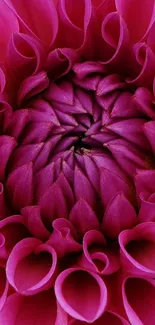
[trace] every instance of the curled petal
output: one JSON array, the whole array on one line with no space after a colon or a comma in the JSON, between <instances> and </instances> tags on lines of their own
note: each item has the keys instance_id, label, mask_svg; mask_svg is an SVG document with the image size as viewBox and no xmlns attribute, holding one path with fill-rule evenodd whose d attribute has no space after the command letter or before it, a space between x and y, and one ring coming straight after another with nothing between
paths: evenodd
<instances>
[{"instance_id":1,"label":"curled petal","mask_svg":"<svg viewBox=\"0 0 155 325\"><path fill-rule=\"evenodd\" d=\"M16 244L23 239L30 236L30 234L25 224L25 221L22 216L18 215L13 215L15 216L10 216L1 221L0 222L0 258L4 260L6 260L8 257L11 251Z\"/></svg>"},{"instance_id":2,"label":"curled petal","mask_svg":"<svg viewBox=\"0 0 155 325\"><path fill-rule=\"evenodd\" d=\"M6 57L7 47L8 49L8 44L11 38L13 32L14 33L15 33L19 31L19 26L18 21L16 16L11 10L5 2L6 1L0 1L0 10L1 14L0 25L0 49L1 47L0 56L0 62L1 62L5 61ZM5 29L5 33L4 31Z\"/></svg>"},{"instance_id":3,"label":"curled petal","mask_svg":"<svg viewBox=\"0 0 155 325\"><path fill-rule=\"evenodd\" d=\"M54 80L58 78L58 77L62 77L64 75L69 72L73 64L77 61L78 57L78 55L76 51L72 49L68 48L60 48L62 49L57 48L59 49L54 49L54 50L50 52L47 58L46 65L46 69L48 72L48 74L50 74Z\"/></svg>"},{"instance_id":4,"label":"curled petal","mask_svg":"<svg viewBox=\"0 0 155 325\"><path fill-rule=\"evenodd\" d=\"M98 231L94 230L90 230L84 235L83 242L83 254L79 259L78 261L78 265L83 268L92 272L99 273L97 274L104 275L111 274L117 271L120 267L118 252L114 249L113 251L107 247L105 239L103 235L103 234Z\"/></svg>"},{"instance_id":5,"label":"curled petal","mask_svg":"<svg viewBox=\"0 0 155 325\"><path fill-rule=\"evenodd\" d=\"M0 219L3 219L9 215L9 208L7 204L6 198L5 196L4 187L2 183L0 183Z\"/></svg>"},{"instance_id":6,"label":"curled petal","mask_svg":"<svg viewBox=\"0 0 155 325\"><path fill-rule=\"evenodd\" d=\"M143 192L141 193L140 194L140 207L138 216L138 220L141 222L155 221L155 194L149 195L151 194L147 192Z\"/></svg>"},{"instance_id":7,"label":"curled petal","mask_svg":"<svg viewBox=\"0 0 155 325\"><path fill-rule=\"evenodd\" d=\"M93 273L89 272L89 273L81 269L77 268L70 268L61 273L58 277L55 284L55 291L57 299L59 303L66 312L73 317L82 321L90 322L92 323L101 316L105 309L107 302L107 290L105 285L102 279L97 275ZM80 282L81 286L78 286Z\"/></svg>"},{"instance_id":8,"label":"curled petal","mask_svg":"<svg viewBox=\"0 0 155 325\"><path fill-rule=\"evenodd\" d=\"M151 89L152 91L152 86L154 77L154 73L153 72L155 68L155 56L151 49L147 47L145 43L139 43L135 45L134 49L136 60L139 65L140 69L140 72L137 68L138 71L136 75L133 79L128 78L127 81L130 84L134 86L134 85L140 87L146 87Z\"/></svg>"},{"instance_id":9,"label":"curled petal","mask_svg":"<svg viewBox=\"0 0 155 325\"><path fill-rule=\"evenodd\" d=\"M155 271L155 265L153 257L155 253L155 224L152 222L145 222L138 225L131 230L124 230L119 236L119 242L121 249L121 253L123 266L125 270L127 270L131 273L139 275L143 275L149 277L154 277Z\"/></svg>"},{"instance_id":10,"label":"curled petal","mask_svg":"<svg viewBox=\"0 0 155 325\"><path fill-rule=\"evenodd\" d=\"M131 66L133 59L132 60L131 46L129 40L129 35L127 27L122 17L116 12L112 12L107 15L103 21L102 26L102 35L104 44L103 49L103 59L101 59L103 63L104 64L109 65L115 69L115 71L123 71L129 69L129 66ZM126 57L126 60L124 60L124 57Z\"/></svg>"},{"instance_id":11,"label":"curled petal","mask_svg":"<svg viewBox=\"0 0 155 325\"><path fill-rule=\"evenodd\" d=\"M102 224L104 233L109 237L114 239L117 238L119 234L122 230L132 228L137 222L137 218L136 213L132 205L131 204L123 194L124 193L118 193L110 202L107 207L104 215Z\"/></svg>"},{"instance_id":12,"label":"curled petal","mask_svg":"<svg viewBox=\"0 0 155 325\"><path fill-rule=\"evenodd\" d=\"M145 325L149 324L150 325L154 325L154 321L155 313L154 309L155 291L155 284L153 280L150 280L145 278L137 277L128 277L124 282L122 290L124 306L129 320L132 324L141 325Z\"/></svg>"},{"instance_id":13,"label":"curled petal","mask_svg":"<svg viewBox=\"0 0 155 325\"><path fill-rule=\"evenodd\" d=\"M107 311L105 311L103 315L97 320L94 322L92 323L95 325L106 325L110 324L115 325L130 325L128 321L124 318L122 317L118 314L109 310ZM82 322L78 320L74 320L68 325L84 325L88 324L86 322Z\"/></svg>"},{"instance_id":14,"label":"curled petal","mask_svg":"<svg viewBox=\"0 0 155 325\"><path fill-rule=\"evenodd\" d=\"M40 240L33 238L26 238L19 242L13 249L8 259L6 267L6 272L9 283L14 287L16 291L24 295L32 295L46 289L51 288L55 280L56 274L57 260L57 256L55 250L47 244L43 244Z\"/></svg>"},{"instance_id":15,"label":"curled petal","mask_svg":"<svg viewBox=\"0 0 155 325\"><path fill-rule=\"evenodd\" d=\"M0 285L0 312L3 307L6 301L9 287L9 284L6 277L5 267L4 269L1 265L0 268L0 280L1 278Z\"/></svg>"},{"instance_id":16,"label":"curled petal","mask_svg":"<svg viewBox=\"0 0 155 325\"><path fill-rule=\"evenodd\" d=\"M73 70L78 78L81 79L82 79L93 73L104 73L105 71L105 69L101 63L93 61L88 61L80 63L75 63L73 66Z\"/></svg>"},{"instance_id":17,"label":"curled petal","mask_svg":"<svg viewBox=\"0 0 155 325\"><path fill-rule=\"evenodd\" d=\"M61 325L62 324L67 325L67 315L62 309L57 306L55 295L53 289L52 289L37 294L29 297L23 296L17 293L10 296L7 300L5 306L0 314L0 318L1 324L12 325L26 325L28 319L29 325L34 325L32 324L40 325L44 323L47 325L55 325L57 319L62 321Z\"/></svg>"},{"instance_id":18,"label":"curled petal","mask_svg":"<svg viewBox=\"0 0 155 325\"><path fill-rule=\"evenodd\" d=\"M69 47L75 49L83 49L87 44L86 50L89 55L88 48L89 50L88 44L90 43L88 29L90 28L92 12L92 6L91 1L81 0L77 4L71 5L71 3L65 0L60 0L58 4L58 12L60 25L59 26L59 32L60 32L58 36L59 43L61 44L61 47ZM65 27L66 34L66 38L62 37L62 32ZM74 39L72 36L74 33ZM78 17L77 14L77 9L78 11ZM92 47L90 49L92 52Z\"/></svg>"},{"instance_id":19,"label":"curled petal","mask_svg":"<svg viewBox=\"0 0 155 325\"><path fill-rule=\"evenodd\" d=\"M139 41L143 38L147 31L154 18L153 14L154 4L154 0L149 1L149 5L147 1L148 0L144 0L143 3L139 0L136 1L132 0L125 2L122 0L116 0L115 3L116 3L116 7L119 13L124 19L127 25L128 29L130 33L130 36L133 42ZM139 21L141 21L141 24L139 24ZM144 12L145 10L145 14L144 16ZM139 17L138 21L137 17Z\"/></svg>"},{"instance_id":20,"label":"curled petal","mask_svg":"<svg viewBox=\"0 0 155 325\"><path fill-rule=\"evenodd\" d=\"M53 231L47 243L52 246L55 250L58 256L58 258L64 257L66 254L76 252L74 253L81 251L82 247L76 240L77 236L76 232L73 226L70 222L69 220L61 218L54 220L52 226L53 224Z\"/></svg>"},{"instance_id":21,"label":"curled petal","mask_svg":"<svg viewBox=\"0 0 155 325\"><path fill-rule=\"evenodd\" d=\"M51 45L55 39L57 34L58 28L58 21L57 12L54 4L53 1L46 0L46 5L43 0L38 1L34 0L29 3L25 4L25 2L23 1L16 0L12 0L10 6L12 10L16 15L21 22L22 24L22 28L24 32L27 31L32 34L36 36L41 40L47 45ZM5 1L9 3L9 0Z\"/></svg>"},{"instance_id":22,"label":"curled petal","mask_svg":"<svg viewBox=\"0 0 155 325\"><path fill-rule=\"evenodd\" d=\"M15 85L16 83L18 88L22 79L23 81L24 79L32 74L37 72L43 62L43 60L45 56L45 51L41 43L39 42L34 38L28 35L21 33L15 33L17 34L13 34L8 46L7 57L7 68L9 71L9 75L11 75L10 82L10 83L14 82ZM13 84L10 84L10 88L11 86Z\"/></svg>"},{"instance_id":23,"label":"curled petal","mask_svg":"<svg viewBox=\"0 0 155 325\"><path fill-rule=\"evenodd\" d=\"M155 175L155 170L141 170L143 171L138 171L135 177L135 184L136 188L137 196L139 196L141 192L149 192L151 194L155 193L155 183L151 180L154 179Z\"/></svg>"},{"instance_id":24,"label":"curled petal","mask_svg":"<svg viewBox=\"0 0 155 325\"><path fill-rule=\"evenodd\" d=\"M69 219L77 230L80 235L82 235L86 232L91 229L99 229L99 221L95 213L94 212L84 199L80 199L73 207L70 213Z\"/></svg>"}]
</instances>

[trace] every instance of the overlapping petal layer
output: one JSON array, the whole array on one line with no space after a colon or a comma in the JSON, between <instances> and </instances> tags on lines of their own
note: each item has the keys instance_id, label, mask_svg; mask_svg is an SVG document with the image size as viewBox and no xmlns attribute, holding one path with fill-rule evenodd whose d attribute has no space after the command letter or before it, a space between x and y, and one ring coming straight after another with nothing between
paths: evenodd
<instances>
[{"instance_id":1,"label":"overlapping petal layer","mask_svg":"<svg viewBox=\"0 0 155 325\"><path fill-rule=\"evenodd\" d=\"M25 2L20 0L0 0L0 43L1 47L0 60L0 324L5 325L77 325L91 323L95 325L153 325L155 317L154 289L155 261L155 145L154 141L155 129L155 4L154 0L140 2L135 0L124 1L120 0L45 0Z\"/></svg>"}]
</instances>

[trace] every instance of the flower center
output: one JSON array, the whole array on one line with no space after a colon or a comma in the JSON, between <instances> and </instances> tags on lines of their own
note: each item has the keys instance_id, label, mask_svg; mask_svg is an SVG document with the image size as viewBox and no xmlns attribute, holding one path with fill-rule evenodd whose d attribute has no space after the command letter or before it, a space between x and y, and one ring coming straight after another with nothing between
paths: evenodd
<instances>
[{"instance_id":1,"label":"flower center","mask_svg":"<svg viewBox=\"0 0 155 325\"><path fill-rule=\"evenodd\" d=\"M95 211L102 214L103 210L99 208L100 196L100 170L105 169L119 176L118 182L127 181L133 186L133 178L137 170L150 168L150 162L153 155L151 147L144 131L148 121L148 117L138 109L135 103L135 96L128 88L127 84L116 74L107 76L95 72L83 77L79 76L75 68L71 78L66 77L52 83L44 72L28 78L22 84L18 94L18 106L6 128L5 134L15 138L13 145L9 137L11 151L6 168L6 187L12 208L17 212L26 205L40 204L42 197L52 184L57 183L62 173L72 190L75 191L75 170L81 179L80 192L83 185L83 193L77 196L85 198ZM15 205L9 185L11 179L26 172L30 178L30 165L31 167L31 179L33 176L30 199L17 200Z\"/></svg>"}]
</instances>

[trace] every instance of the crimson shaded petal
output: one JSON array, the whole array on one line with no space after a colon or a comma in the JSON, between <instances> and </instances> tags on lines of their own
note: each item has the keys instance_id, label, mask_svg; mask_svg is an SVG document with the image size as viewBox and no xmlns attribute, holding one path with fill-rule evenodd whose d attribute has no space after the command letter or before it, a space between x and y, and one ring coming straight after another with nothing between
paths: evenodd
<instances>
[{"instance_id":1,"label":"crimson shaded petal","mask_svg":"<svg viewBox=\"0 0 155 325\"><path fill-rule=\"evenodd\" d=\"M11 253L8 259L6 267L6 272L9 283L14 287L16 291L24 295L34 295L34 294L49 288L52 287L56 277L57 257L55 250L47 244L43 244L40 240L33 238L26 238L16 244Z\"/></svg>"},{"instance_id":2,"label":"crimson shaded petal","mask_svg":"<svg viewBox=\"0 0 155 325\"><path fill-rule=\"evenodd\" d=\"M20 209L28 205L32 205L33 203L33 177L32 162L28 164L23 166L16 169L9 175L6 186L7 187L7 191L12 205L15 210L20 211Z\"/></svg>"},{"instance_id":3,"label":"crimson shaded petal","mask_svg":"<svg viewBox=\"0 0 155 325\"><path fill-rule=\"evenodd\" d=\"M99 221L95 213L84 199L80 199L73 207L70 213L69 219L77 230L78 231L80 235L82 235L86 232L91 229L99 229Z\"/></svg>"},{"instance_id":4,"label":"crimson shaded petal","mask_svg":"<svg viewBox=\"0 0 155 325\"><path fill-rule=\"evenodd\" d=\"M111 238L116 239L122 230L131 228L136 225L137 221L137 218L136 213L132 205L131 204L123 194L124 193L118 193L110 202L106 208L102 223L103 230L106 235Z\"/></svg>"},{"instance_id":5,"label":"crimson shaded petal","mask_svg":"<svg viewBox=\"0 0 155 325\"><path fill-rule=\"evenodd\" d=\"M56 296L58 301L62 307L67 313L73 317L82 321L90 322L94 322L104 311L107 303L107 290L103 280L97 275L93 273L89 272L89 273L81 269L77 268L70 268L61 273L58 277L55 284L55 290ZM78 286L80 282L82 286ZM91 294L91 300L89 298Z\"/></svg>"}]
</instances>

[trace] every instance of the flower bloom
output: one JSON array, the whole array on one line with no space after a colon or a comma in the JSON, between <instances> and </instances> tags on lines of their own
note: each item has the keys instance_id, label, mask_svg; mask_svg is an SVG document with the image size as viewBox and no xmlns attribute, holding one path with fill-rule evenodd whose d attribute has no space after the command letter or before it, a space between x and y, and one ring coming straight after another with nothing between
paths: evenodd
<instances>
[{"instance_id":1,"label":"flower bloom","mask_svg":"<svg viewBox=\"0 0 155 325\"><path fill-rule=\"evenodd\" d=\"M155 0L148 0L38 0L0 0L0 325L83 325L89 323L96 325L154 325L155 313L155 142Z\"/></svg>"}]
</instances>

